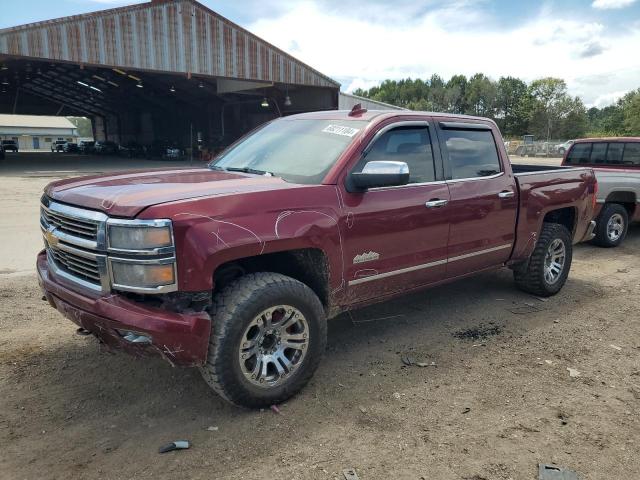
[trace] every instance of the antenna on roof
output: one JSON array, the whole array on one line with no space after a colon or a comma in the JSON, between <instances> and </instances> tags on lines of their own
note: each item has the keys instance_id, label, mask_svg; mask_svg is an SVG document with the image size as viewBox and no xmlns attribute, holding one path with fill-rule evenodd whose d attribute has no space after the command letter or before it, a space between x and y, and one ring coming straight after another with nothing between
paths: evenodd
<instances>
[{"instance_id":1,"label":"antenna on roof","mask_svg":"<svg viewBox=\"0 0 640 480\"><path fill-rule=\"evenodd\" d=\"M349 116L358 116L363 114L367 112L367 109L362 107L363 106L359 103L353 107L349 114Z\"/></svg>"}]
</instances>

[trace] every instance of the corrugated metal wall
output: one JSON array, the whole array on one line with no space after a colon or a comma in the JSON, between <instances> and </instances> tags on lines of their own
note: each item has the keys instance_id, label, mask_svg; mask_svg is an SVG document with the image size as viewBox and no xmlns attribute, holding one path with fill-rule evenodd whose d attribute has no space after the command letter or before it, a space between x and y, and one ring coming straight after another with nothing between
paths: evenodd
<instances>
[{"instance_id":1,"label":"corrugated metal wall","mask_svg":"<svg viewBox=\"0 0 640 480\"><path fill-rule=\"evenodd\" d=\"M192 0L179 0L171 2L155 2L32 24L0 31L0 54L65 61L119 68L185 73L291 84L338 88L337 83L196 2Z\"/></svg>"}]
</instances>

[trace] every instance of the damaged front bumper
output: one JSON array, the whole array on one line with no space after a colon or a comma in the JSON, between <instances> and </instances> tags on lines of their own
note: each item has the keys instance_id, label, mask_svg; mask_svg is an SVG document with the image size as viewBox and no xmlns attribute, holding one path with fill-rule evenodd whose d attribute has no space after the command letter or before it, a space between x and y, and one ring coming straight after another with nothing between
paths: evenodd
<instances>
[{"instance_id":1,"label":"damaged front bumper","mask_svg":"<svg viewBox=\"0 0 640 480\"><path fill-rule=\"evenodd\" d=\"M73 285L67 285L63 278L58 279L50 272L45 252L41 252L37 259L38 280L48 302L62 314L80 327L90 332L109 347L138 356L160 355L173 365L180 366L195 366L202 365L206 362L211 326L211 319L207 312L187 313L179 313L145 305L128 299L118 294L104 296L92 291L80 293L73 289Z\"/></svg>"}]
</instances>

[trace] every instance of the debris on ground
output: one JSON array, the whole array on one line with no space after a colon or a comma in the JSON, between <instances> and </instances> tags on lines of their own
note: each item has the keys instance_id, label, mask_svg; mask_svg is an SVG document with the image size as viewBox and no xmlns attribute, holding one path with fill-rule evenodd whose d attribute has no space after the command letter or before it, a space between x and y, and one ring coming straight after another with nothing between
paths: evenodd
<instances>
[{"instance_id":1,"label":"debris on ground","mask_svg":"<svg viewBox=\"0 0 640 480\"><path fill-rule=\"evenodd\" d=\"M543 308L539 307L531 303L524 303L523 305L517 306L513 308L507 309L512 313L518 315L522 315L540 312L545 310Z\"/></svg>"},{"instance_id":2,"label":"debris on ground","mask_svg":"<svg viewBox=\"0 0 640 480\"><path fill-rule=\"evenodd\" d=\"M393 395L394 398L396 399L400 399L402 395L398 392L394 392Z\"/></svg>"},{"instance_id":3,"label":"debris on ground","mask_svg":"<svg viewBox=\"0 0 640 480\"><path fill-rule=\"evenodd\" d=\"M462 414L466 414L470 412L471 410L471 408L470 407L466 407L462 412Z\"/></svg>"},{"instance_id":4,"label":"debris on ground","mask_svg":"<svg viewBox=\"0 0 640 480\"><path fill-rule=\"evenodd\" d=\"M561 423L563 426L568 424L569 416L568 414L562 411L561 411L557 413L557 418L561 420Z\"/></svg>"},{"instance_id":5,"label":"debris on ground","mask_svg":"<svg viewBox=\"0 0 640 480\"><path fill-rule=\"evenodd\" d=\"M401 358L402 363L406 366L429 367L437 367L437 364L434 362L427 363L425 362L418 362L412 357L408 355L402 355Z\"/></svg>"},{"instance_id":6,"label":"debris on ground","mask_svg":"<svg viewBox=\"0 0 640 480\"><path fill-rule=\"evenodd\" d=\"M91 335L91 332L81 327L76 330L76 334L82 336L87 336Z\"/></svg>"},{"instance_id":7,"label":"debris on ground","mask_svg":"<svg viewBox=\"0 0 640 480\"><path fill-rule=\"evenodd\" d=\"M569 370L569 376L573 378L580 377L581 373L581 372L576 369L575 369L568 367L567 368L568 372Z\"/></svg>"},{"instance_id":8,"label":"debris on ground","mask_svg":"<svg viewBox=\"0 0 640 480\"><path fill-rule=\"evenodd\" d=\"M549 365L553 365L553 361L549 360L545 360L545 363Z\"/></svg>"},{"instance_id":9,"label":"debris on ground","mask_svg":"<svg viewBox=\"0 0 640 480\"><path fill-rule=\"evenodd\" d=\"M502 327L496 325L492 323L488 325L481 324L476 327L458 331L452 334L454 337L459 339L466 340L478 340L485 339L491 336L499 335L502 331Z\"/></svg>"},{"instance_id":10,"label":"debris on ground","mask_svg":"<svg viewBox=\"0 0 640 480\"><path fill-rule=\"evenodd\" d=\"M189 442L184 440L179 440L181 441L175 441L170 443L163 446L159 449L159 453L166 453L175 450L188 449L190 446Z\"/></svg>"},{"instance_id":11,"label":"debris on ground","mask_svg":"<svg viewBox=\"0 0 640 480\"><path fill-rule=\"evenodd\" d=\"M217 431L220 429L216 426L210 426L206 429L209 431Z\"/></svg>"},{"instance_id":12,"label":"debris on ground","mask_svg":"<svg viewBox=\"0 0 640 480\"><path fill-rule=\"evenodd\" d=\"M617 272L620 273L628 273L629 271L629 269L627 268L621 268L623 269L618 269Z\"/></svg>"},{"instance_id":13,"label":"debris on ground","mask_svg":"<svg viewBox=\"0 0 640 480\"><path fill-rule=\"evenodd\" d=\"M346 480L359 480L359 478L356 473L355 469L346 469L344 470L343 471L343 475L345 479Z\"/></svg>"},{"instance_id":14,"label":"debris on ground","mask_svg":"<svg viewBox=\"0 0 640 480\"><path fill-rule=\"evenodd\" d=\"M281 414L281 412L278 406L276 405L271 405L271 410L276 414Z\"/></svg>"},{"instance_id":15,"label":"debris on ground","mask_svg":"<svg viewBox=\"0 0 640 480\"><path fill-rule=\"evenodd\" d=\"M622 349L622 348L616 345L612 344L610 344L610 347L618 351L621 351Z\"/></svg>"},{"instance_id":16,"label":"debris on ground","mask_svg":"<svg viewBox=\"0 0 640 480\"><path fill-rule=\"evenodd\" d=\"M361 406L359 406L359 410L363 413L367 413L367 409L365 407Z\"/></svg>"},{"instance_id":17,"label":"debris on ground","mask_svg":"<svg viewBox=\"0 0 640 480\"><path fill-rule=\"evenodd\" d=\"M407 366L412 366L415 362L414 358L408 355L402 355L401 358L402 363Z\"/></svg>"},{"instance_id":18,"label":"debris on ground","mask_svg":"<svg viewBox=\"0 0 640 480\"><path fill-rule=\"evenodd\" d=\"M580 480L580 478L576 472L565 468L552 465L539 464L539 473L538 480Z\"/></svg>"}]
</instances>

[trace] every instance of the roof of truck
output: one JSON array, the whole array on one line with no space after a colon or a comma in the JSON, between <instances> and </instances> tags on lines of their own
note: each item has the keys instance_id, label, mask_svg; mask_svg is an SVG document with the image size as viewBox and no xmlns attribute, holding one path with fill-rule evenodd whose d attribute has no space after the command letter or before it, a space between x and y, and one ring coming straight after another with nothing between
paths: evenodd
<instances>
[{"instance_id":1,"label":"roof of truck","mask_svg":"<svg viewBox=\"0 0 640 480\"><path fill-rule=\"evenodd\" d=\"M423 116L452 118L464 120L479 120L494 123L492 119L481 117L458 114L433 112L415 111L363 110L351 116L351 110L330 110L323 111L304 113L294 115L284 118L289 119L314 119L354 121L352 120L369 121L378 118L409 117Z\"/></svg>"},{"instance_id":2,"label":"roof of truck","mask_svg":"<svg viewBox=\"0 0 640 480\"><path fill-rule=\"evenodd\" d=\"M584 138L575 140L575 143L583 143L606 142L640 142L640 137L595 137L591 138Z\"/></svg>"}]
</instances>

